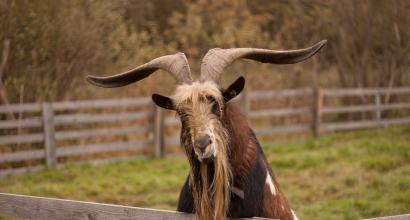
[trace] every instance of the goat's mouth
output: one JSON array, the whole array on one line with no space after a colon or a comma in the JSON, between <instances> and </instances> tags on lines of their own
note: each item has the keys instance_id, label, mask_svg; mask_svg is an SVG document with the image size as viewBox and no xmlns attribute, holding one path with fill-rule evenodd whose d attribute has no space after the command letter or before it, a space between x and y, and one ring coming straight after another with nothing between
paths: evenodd
<instances>
[{"instance_id":1,"label":"goat's mouth","mask_svg":"<svg viewBox=\"0 0 410 220\"><path fill-rule=\"evenodd\" d=\"M200 150L195 149L195 153L198 160L203 163L208 164L212 163L214 160L216 156L215 148L216 147L211 144L209 144L206 148L206 149L202 151Z\"/></svg>"}]
</instances>

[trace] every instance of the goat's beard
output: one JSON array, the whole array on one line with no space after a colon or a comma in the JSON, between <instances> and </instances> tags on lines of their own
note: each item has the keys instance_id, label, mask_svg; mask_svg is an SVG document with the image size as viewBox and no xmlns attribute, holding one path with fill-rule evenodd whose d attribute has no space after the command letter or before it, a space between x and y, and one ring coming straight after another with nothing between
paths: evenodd
<instances>
[{"instance_id":1,"label":"goat's beard","mask_svg":"<svg viewBox=\"0 0 410 220\"><path fill-rule=\"evenodd\" d=\"M214 219L223 220L227 218L227 213L229 209L230 195L230 187L232 180L231 170L228 159L228 150L229 136L227 130L222 126L218 126L219 129L214 129L215 141L215 146L217 149L217 154L212 163L208 164L202 163L197 160L191 143L188 143L191 138L184 138L184 132L182 134L183 143L185 147L186 151L191 167L189 178L189 182L194 201L195 212L199 220L209 220Z\"/></svg>"}]
</instances>

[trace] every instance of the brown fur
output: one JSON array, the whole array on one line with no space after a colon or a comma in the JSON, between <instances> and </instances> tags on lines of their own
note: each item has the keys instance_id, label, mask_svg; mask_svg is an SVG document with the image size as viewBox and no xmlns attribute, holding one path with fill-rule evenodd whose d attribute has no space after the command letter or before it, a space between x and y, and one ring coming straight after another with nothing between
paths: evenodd
<instances>
[{"instance_id":1,"label":"brown fur","mask_svg":"<svg viewBox=\"0 0 410 220\"><path fill-rule=\"evenodd\" d=\"M262 217L272 218L276 218L282 220L293 220L293 216L287 200L284 196L280 189L280 186L277 181L270 168L266 165L265 161L261 161L264 165L265 166L267 171L272 178L273 183L276 189L276 195L272 195L270 188L266 183L264 187L263 212L264 210Z\"/></svg>"},{"instance_id":2,"label":"brown fur","mask_svg":"<svg viewBox=\"0 0 410 220\"><path fill-rule=\"evenodd\" d=\"M248 175L248 173L253 166L256 160L256 141L251 137L250 132L249 126L246 118L241 112L238 107L231 103L227 103L225 108L224 115L224 119L231 138L230 147L230 161L231 167L236 168L232 172L236 180L242 181L244 177Z\"/></svg>"},{"instance_id":3,"label":"brown fur","mask_svg":"<svg viewBox=\"0 0 410 220\"><path fill-rule=\"evenodd\" d=\"M262 212L260 217L279 218L282 220L293 220L292 213L285 198L280 190L275 178L264 158L257 157L259 145L250 128L246 119L235 105L230 103L224 104L221 93L218 89L216 84L210 82L203 84L195 83L191 85L185 85L178 87L173 99L176 105L182 121L182 127L181 140L191 166L189 178L189 183L194 200L194 210L198 218L202 220L213 220L211 219L223 220L227 218L231 193L230 188L234 181L238 188L245 183L246 179L256 162L261 163L263 168L271 177L276 189L276 195L273 195L268 184L264 184L262 204ZM199 163L195 158L193 143L195 136L207 129L211 128L215 136L217 155L212 164ZM223 106L221 114L222 120L215 115L212 111L213 104L208 100L211 96L221 108ZM209 174L213 172L213 177Z\"/></svg>"},{"instance_id":4,"label":"brown fur","mask_svg":"<svg viewBox=\"0 0 410 220\"><path fill-rule=\"evenodd\" d=\"M226 106L224 115L226 124L231 138L230 147L230 161L235 181L241 183L248 174L257 161L256 157L257 147L257 140L254 139L250 133L251 132L246 118L240 111L240 109L234 104L228 103ZM286 199L281 191L276 179L271 170L264 160L260 160L260 162L273 179L276 190L276 195L272 195L272 192L267 184L264 185L263 210L264 210L261 217L276 218L283 220L292 220L293 218L290 208Z\"/></svg>"}]
</instances>

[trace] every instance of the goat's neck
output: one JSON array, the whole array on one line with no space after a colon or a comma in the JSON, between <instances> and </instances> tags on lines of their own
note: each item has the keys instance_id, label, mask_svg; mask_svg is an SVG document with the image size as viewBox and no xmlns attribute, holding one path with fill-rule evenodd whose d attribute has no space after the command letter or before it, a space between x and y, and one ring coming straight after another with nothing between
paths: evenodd
<instances>
[{"instance_id":1,"label":"goat's neck","mask_svg":"<svg viewBox=\"0 0 410 220\"><path fill-rule=\"evenodd\" d=\"M230 163L233 176L235 178L235 182L240 181L245 178L252 168L256 160L257 150L257 141L251 130L249 126L246 118L240 111L238 107L233 104L229 103L225 106L224 117L225 123L229 132L230 139L230 143L229 150L230 148L229 157Z\"/></svg>"}]
</instances>

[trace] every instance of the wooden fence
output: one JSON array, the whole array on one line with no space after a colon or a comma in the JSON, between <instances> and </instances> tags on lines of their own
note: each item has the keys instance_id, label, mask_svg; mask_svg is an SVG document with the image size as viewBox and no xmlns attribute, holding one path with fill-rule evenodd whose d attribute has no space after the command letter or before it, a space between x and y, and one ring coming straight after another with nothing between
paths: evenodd
<instances>
[{"instance_id":1,"label":"wooden fence","mask_svg":"<svg viewBox=\"0 0 410 220\"><path fill-rule=\"evenodd\" d=\"M105 220L110 219L133 220L157 220L161 219L164 220L168 219L177 220L195 220L195 215L178 212L126 206L105 204L68 200L47 198L0 193L0 215L27 219L37 220ZM262 220L267 218L251 218Z\"/></svg>"},{"instance_id":2,"label":"wooden fence","mask_svg":"<svg viewBox=\"0 0 410 220\"><path fill-rule=\"evenodd\" d=\"M143 208L104 204L88 202L58 199L19 195L0 193L0 216L5 216L28 219L35 220L52 220L56 219L63 220L102 220L111 219L134 220L144 219L145 220L155 220L160 219L165 220L169 219L176 220L195 220L195 215L171 211ZM410 214L404 214L406 215L401 215L377 218L373 218L372 220L406 220L410 219ZM251 218L262 220L267 218Z\"/></svg>"},{"instance_id":3,"label":"wooden fence","mask_svg":"<svg viewBox=\"0 0 410 220\"><path fill-rule=\"evenodd\" d=\"M46 166L51 167L64 162L66 158L76 158L84 155L109 154L97 160L93 156L85 159L92 159L96 163L101 163L118 159L116 152L129 152L127 151L150 153L156 156L164 155L167 147L179 144L179 122L178 118L154 106L150 98L139 98L135 99L78 101L49 103L17 104L0 106L0 113L5 118L10 115L17 119L0 120L0 177L13 173L18 173L40 170ZM310 88L274 91L258 91L246 92L237 99L248 118L258 136L269 136L273 134L283 134L299 132L311 133L317 136L323 133L336 131L369 128L380 128L392 125L410 124L410 86L399 88L337 89L314 89ZM366 113L372 115L364 120L346 121L344 117L342 121L328 121L329 116L337 119L339 114L353 114L355 113ZM334 100L349 97L361 100L361 103L345 106ZM283 125L282 118L299 118ZM396 114L386 114L390 111L402 111ZM107 140L86 141L91 138L103 139ZM268 105L281 102L280 106ZM102 125L102 123L112 124L108 127ZM121 158L128 158L121 154ZM333 104L327 100L333 100ZM28 163L24 161L35 161Z\"/></svg>"}]
</instances>

